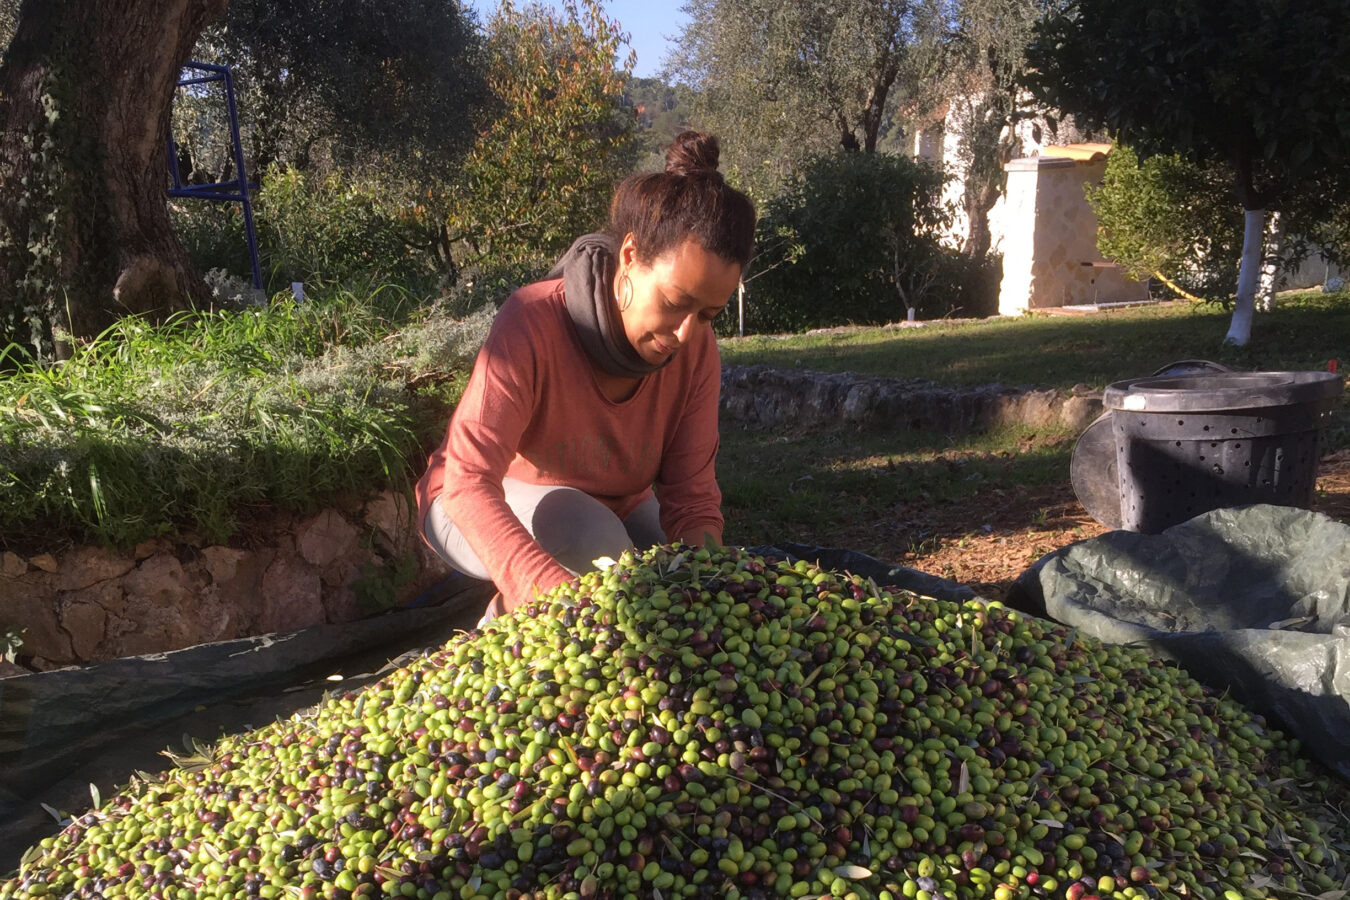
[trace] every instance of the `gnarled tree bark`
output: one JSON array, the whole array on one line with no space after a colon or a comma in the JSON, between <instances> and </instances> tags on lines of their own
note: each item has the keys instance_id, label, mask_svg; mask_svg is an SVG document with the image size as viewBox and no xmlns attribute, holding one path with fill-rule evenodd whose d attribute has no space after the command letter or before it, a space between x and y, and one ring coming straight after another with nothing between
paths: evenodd
<instances>
[{"instance_id":1,"label":"gnarled tree bark","mask_svg":"<svg viewBox=\"0 0 1350 900\"><path fill-rule=\"evenodd\" d=\"M206 299L206 288L171 228L166 200L169 117L179 74L205 24L225 11L226 0L24 0L14 38L0 67L0 337L36 343L40 352L64 356L68 351L62 332L77 338L92 337L125 313L145 313L156 317Z\"/></svg>"}]
</instances>

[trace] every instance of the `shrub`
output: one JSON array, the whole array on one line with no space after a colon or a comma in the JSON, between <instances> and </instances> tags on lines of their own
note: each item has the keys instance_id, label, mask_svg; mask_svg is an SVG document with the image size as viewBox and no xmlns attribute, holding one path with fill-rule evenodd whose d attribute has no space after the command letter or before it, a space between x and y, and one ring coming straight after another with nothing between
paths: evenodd
<instances>
[{"instance_id":1,"label":"shrub","mask_svg":"<svg viewBox=\"0 0 1350 900\"><path fill-rule=\"evenodd\" d=\"M602 228L614 185L632 168L636 158L634 110L623 105L623 89L634 59L619 57L627 38L598 0L566 0L557 4L531 4L519 9L511 2L500 3L487 22L487 80L499 103L498 115L480 134L477 142L449 183L431 187L443 209L455 261L467 268L479 266L495 271L528 268L543 272L579 235Z\"/></svg>"},{"instance_id":2,"label":"shrub","mask_svg":"<svg viewBox=\"0 0 1350 900\"><path fill-rule=\"evenodd\" d=\"M258 236L264 263L266 286L269 293L288 289L291 282L338 284L358 287L386 283L400 284L416 291L430 291L437 274L429 254L416 246L415 236L422 227L415 209L390 208L384 201L385 193L377 182L340 172L321 177L289 169L271 169L264 177L256 205Z\"/></svg>"},{"instance_id":3,"label":"shrub","mask_svg":"<svg viewBox=\"0 0 1350 900\"><path fill-rule=\"evenodd\" d=\"M251 280L251 266L241 204L223 203L181 198L170 201L170 216L176 234L200 272L219 270L236 278Z\"/></svg>"},{"instance_id":4,"label":"shrub","mask_svg":"<svg viewBox=\"0 0 1350 900\"><path fill-rule=\"evenodd\" d=\"M1136 279L1146 279L1159 272L1188 292L1205 299L1224 300L1231 298L1236 283L1243 238L1243 212L1231 194L1231 176L1216 167L1201 167L1177 155L1156 155L1141 161L1130 147L1118 146L1111 153L1101 185L1086 188L1087 198L1099 220L1098 247L1104 256L1115 261Z\"/></svg>"},{"instance_id":5,"label":"shrub","mask_svg":"<svg viewBox=\"0 0 1350 900\"><path fill-rule=\"evenodd\" d=\"M253 214L266 295L290 291L291 282L341 286L364 291L382 284L397 284L423 295L433 293L438 277L437 263L427 248L425 211L394 198L401 196L394 186L380 184L375 178L339 171L322 176L289 168L267 170L254 197ZM201 273L216 270L251 283L251 267L241 205L233 203L213 203L189 199L176 201L170 208L176 232Z\"/></svg>"},{"instance_id":6,"label":"shrub","mask_svg":"<svg viewBox=\"0 0 1350 900\"><path fill-rule=\"evenodd\" d=\"M923 319L947 315L962 305L959 284L970 278L960 257L942 247L939 236L952 214L939 200L944 178L938 170L902 155L841 153L816 158L785 192L767 203L760 227L747 324L758 331L789 331L849 323L877 324L904 318L910 307Z\"/></svg>"}]
</instances>

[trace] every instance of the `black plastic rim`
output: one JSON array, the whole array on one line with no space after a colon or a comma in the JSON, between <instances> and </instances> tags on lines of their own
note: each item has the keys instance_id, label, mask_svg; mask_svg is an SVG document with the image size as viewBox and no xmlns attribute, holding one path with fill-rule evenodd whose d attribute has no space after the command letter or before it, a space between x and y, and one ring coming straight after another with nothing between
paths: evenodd
<instances>
[{"instance_id":1,"label":"black plastic rim","mask_svg":"<svg viewBox=\"0 0 1350 900\"><path fill-rule=\"evenodd\" d=\"M1311 403L1330 402L1343 391L1343 377L1337 373L1314 371L1273 372L1222 372L1132 379L1110 385L1104 392L1103 401L1105 408L1142 412L1190 412L1257 409Z\"/></svg>"}]
</instances>

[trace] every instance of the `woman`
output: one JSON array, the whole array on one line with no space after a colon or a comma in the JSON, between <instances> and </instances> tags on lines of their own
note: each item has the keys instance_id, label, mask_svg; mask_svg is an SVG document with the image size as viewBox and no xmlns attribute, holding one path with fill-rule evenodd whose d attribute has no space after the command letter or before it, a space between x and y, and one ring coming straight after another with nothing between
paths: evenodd
<instances>
[{"instance_id":1,"label":"woman","mask_svg":"<svg viewBox=\"0 0 1350 900\"><path fill-rule=\"evenodd\" d=\"M720 366L711 320L728 304L750 257L756 220L752 203L718 174L718 142L712 135L685 131L668 148L665 171L629 177L615 191L607 233L580 237L547 277L514 293L500 309L440 448L432 456L417 491L424 538L452 567L473 577L491 580L499 590L484 619L519 605L593 567L593 559L668 541L722 542L721 496L715 478Z\"/></svg>"}]
</instances>

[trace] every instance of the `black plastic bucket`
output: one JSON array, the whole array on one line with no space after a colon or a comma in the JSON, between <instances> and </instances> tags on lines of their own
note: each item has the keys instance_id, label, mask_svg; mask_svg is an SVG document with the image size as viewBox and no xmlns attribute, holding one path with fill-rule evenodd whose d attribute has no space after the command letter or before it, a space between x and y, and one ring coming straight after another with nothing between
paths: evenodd
<instances>
[{"instance_id":1,"label":"black plastic bucket","mask_svg":"<svg viewBox=\"0 0 1350 900\"><path fill-rule=\"evenodd\" d=\"M1122 529L1154 534L1212 509L1261 503L1309 508L1313 499L1324 418L1343 389L1342 377L1331 372L1226 372L1134 379L1109 385L1102 399L1110 414L1115 445Z\"/></svg>"}]
</instances>

